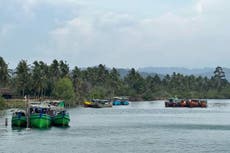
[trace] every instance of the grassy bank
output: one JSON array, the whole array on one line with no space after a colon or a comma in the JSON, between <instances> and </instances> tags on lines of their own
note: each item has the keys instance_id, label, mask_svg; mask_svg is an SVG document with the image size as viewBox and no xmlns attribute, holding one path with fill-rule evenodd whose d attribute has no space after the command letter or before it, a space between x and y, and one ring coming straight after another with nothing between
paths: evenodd
<instances>
[{"instance_id":1,"label":"grassy bank","mask_svg":"<svg viewBox=\"0 0 230 153\"><path fill-rule=\"evenodd\" d=\"M4 99L4 101L3 99L1 103L0 105L1 105L0 109L4 109L17 108L25 108L26 106L26 101L23 99L10 99L8 100ZM65 101L65 106L68 108L75 107L80 103L73 102ZM34 99L31 101L39 101L39 99ZM51 100L52 102L52 99L48 99Z\"/></svg>"},{"instance_id":2,"label":"grassy bank","mask_svg":"<svg viewBox=\"0 0 230 153\"><path fill-rule=\"evenodd\" d=\"M11 99L9 100L4 100L4 108L25 108L26 104L26 102L22 99Z\"/></svg>"},{"instance_id":3,"label":"grassy bank","mask_svg":"<svg viewBox=\"0 0 230 153\"><path fill-rule=\"evenodd\" d=\"M0 96L0 110L4 109L5 105L4 99Z\"/></svg>"}]
</instances>

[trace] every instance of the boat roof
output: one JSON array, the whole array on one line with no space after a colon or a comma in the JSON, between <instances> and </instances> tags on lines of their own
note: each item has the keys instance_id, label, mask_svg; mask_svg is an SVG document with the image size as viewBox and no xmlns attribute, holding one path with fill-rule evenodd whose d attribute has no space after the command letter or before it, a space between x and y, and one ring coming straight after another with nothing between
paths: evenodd
<instances>
[{"instance_id":1,"label":"boat roof","mask_svg":"<svg viewBox=\"0 0 230 153\"><path fill-rule=\"evenodd\" d=\"M121 100L128 99L128 97L124 96L119 97L118 95L117 97L113 97L113 99L117 99Z\"/></svg>"},{"instance_id":2,"label":"boat roof","mask_svg":"<svg viewBox=\"0 0 230 153\"><path fill-rule=\"evenodd\" d=\"M20 112L26 113L26 111L22 109L17 109L13 111L13 113Z\"/></svg>"},{"instance_id":3,"label":"boat roof","mask_svg":"<svg viewBox=\"0 0 230 153\"><path fill-rule=\"evenodd\" d=\"M104 99L92 99L92 102L108 102L110 100Z\"/></svg>"}]
</instances>

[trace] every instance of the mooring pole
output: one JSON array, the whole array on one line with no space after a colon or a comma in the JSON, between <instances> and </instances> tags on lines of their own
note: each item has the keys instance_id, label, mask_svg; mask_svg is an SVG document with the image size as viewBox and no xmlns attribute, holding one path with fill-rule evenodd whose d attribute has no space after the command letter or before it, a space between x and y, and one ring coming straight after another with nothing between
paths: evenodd
<instances>
[{"instance_id":1,"label":"mooring pole","mask_svg":"<svg viewBox=\"0 0 230 153\"><path fill-rule=\"evenodd\" d=\"M30 124L30 114L29 101L27 96L25 96L26 100L26 112L27 116L26 114L27 118L27 130L29 128Z\"/></svg>"},{"instance_id":2,"label":"mooring pole","mask_svg":"<svg viewBox=\"0 0 230 153\"><path fill-rule=\"evenodd\" d=\"M5 118L5 126L8 126L8 118Z\"/></svg>"}]
</instances>

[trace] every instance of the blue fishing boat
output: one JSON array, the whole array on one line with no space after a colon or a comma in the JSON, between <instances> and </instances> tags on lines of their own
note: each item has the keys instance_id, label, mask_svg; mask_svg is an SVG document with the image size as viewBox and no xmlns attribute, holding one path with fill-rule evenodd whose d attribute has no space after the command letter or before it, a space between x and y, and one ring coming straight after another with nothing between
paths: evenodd
<instances>
[{"instance_id":1,"label":"blue fishing boat","mask_svg":"<svg viewBox=\"0 0 230 153\"><path fill-rule=\"evenodd\" d=\"M127 97L114 97L113 100L113 105L129 105L129 102Z\"/></svg>"},{"instance_id":2,"label":"blue fishing boat","mask_svg":"<svg viewBox=\"0 0 230 153\"><path fill-rule=\"evenodd\" d=\"M121 105L129 105L129 103L128 98L123 98L121 101Z\"/></svg>"},{"instance_id":3,"label":"blue fishing boat","mask_svg":"<svg viewBox=\"0 0 230 153\"><path fill-rule=\"evenodd\" d=\"M121 98L119 97L114 97L113 100L113 105L121 105Z\"/></svg>"}]
</instances>

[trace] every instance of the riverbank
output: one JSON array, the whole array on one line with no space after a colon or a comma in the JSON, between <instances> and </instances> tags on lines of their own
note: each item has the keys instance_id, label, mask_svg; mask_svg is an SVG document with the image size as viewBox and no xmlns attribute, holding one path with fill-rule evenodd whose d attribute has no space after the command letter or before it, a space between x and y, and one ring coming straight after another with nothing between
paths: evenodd
<instances>
[{"instance_id":1,"label":"riverbank","mask_svg":"<svg viewBox=\"0 0 230 153\"><path fill-rule=\"evenodd\" d=\"M23 99L11 99L9 100L4 100L4 108L25 108L26 106L26 101Z\"/></svg>"},{"instance_id":2,"label":"riverbank","mask_svg":"<svg viewBox=\"0 0 230 153\"><path fill-rule=\"evenodd\" d=\"M2 105L1 109L5 109L16 108L26 108L27 102L25 99L5 99L2 101ZM72 102L65 102L65 107L69 108L72 107L77 107L75 106L80 105L80 103ZM39 101L39 99L32 99L29 101ZM47 100L53 101L57 100L55 99L49 99Z\"/></svg>"},{"instance_id":3,"label":"riverbank","mask_svg":"<svg viewBox=\"0 0 230 153\"><path fill-rule=\"evenodd\" d=\"M3 105L2 109L18 108L26 108L27 101L26 103L25 99L6 99L3 101ZM82 105L83 101L81 102L65 102L65 107L69 108L74 107L81 105ZM143 101L143 99L137 98L131 98L130 101L134 102L138 102ZM39 101L39 99L32 99L34 100L30 100L33 101ZM56 99L50 99L49 100L53 101Z\"/></svg>"}]
</instances>

